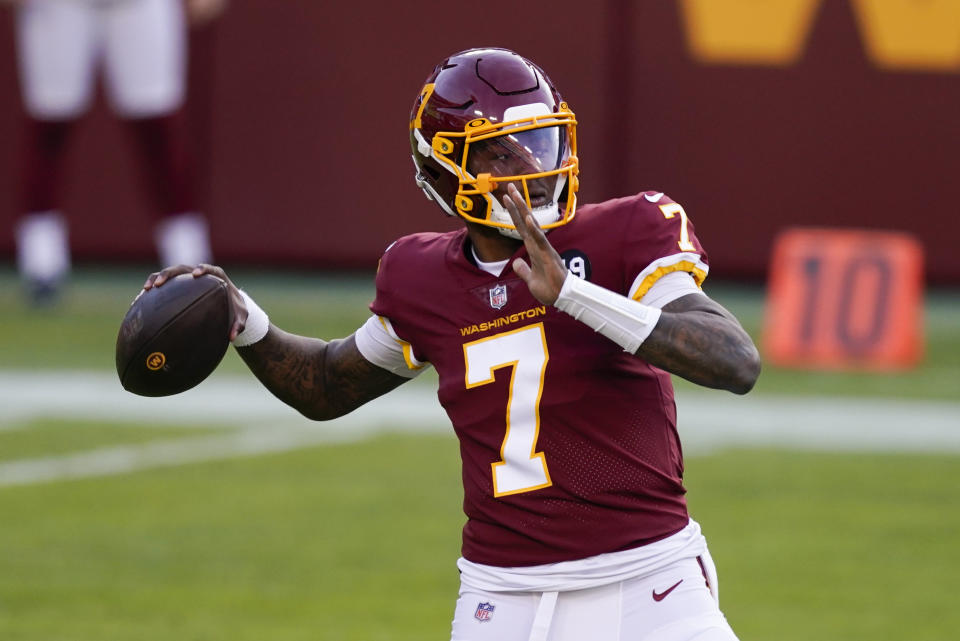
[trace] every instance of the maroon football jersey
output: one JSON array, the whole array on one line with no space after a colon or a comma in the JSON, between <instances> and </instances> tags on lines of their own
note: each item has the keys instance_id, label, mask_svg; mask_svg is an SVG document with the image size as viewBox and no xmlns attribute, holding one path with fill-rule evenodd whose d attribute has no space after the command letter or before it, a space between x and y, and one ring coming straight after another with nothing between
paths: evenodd
<instances>
[{"instance_id":1,"label":"maroon football jersey","mask_svg":"<svg viewBox=\"0 0 960 641\"><path fill-rule=\"evenodd\" d=\"M499 278L479 269L471 259L466 230L446 233L421 233L401 238L384 253L378 273L372 312L389 319L398 336L411 344L415 358L432 363L439 375L438 396L460 440L465 515L462 555L472 562L504 567L535 565L576 559L635 547L666 537L686 526L688 518L682 482L683 463L670 377L563 312L537 301L509 265ZM693 273L698 282L706 275L706 257L683 210L667 197L647 193L580 208L572 222L551 231L548 238L573 273L626 296L642 271L648 272L642 291L664 274L679 269ZM527 256L522 246L516 256Z\"/></svg>"}]
</instances>

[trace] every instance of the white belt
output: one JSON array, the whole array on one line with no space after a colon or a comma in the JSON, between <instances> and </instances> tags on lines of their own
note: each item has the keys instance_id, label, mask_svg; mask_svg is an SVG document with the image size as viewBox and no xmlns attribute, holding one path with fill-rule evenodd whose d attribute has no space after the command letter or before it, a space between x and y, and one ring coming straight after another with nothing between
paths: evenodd
<instances>
[{"instance_id":1,"label":"white belt","mask_svg":"<svg viewBox=\"0 0 960 641\"><path fill-rule=\"evenodd\" d=\"M558 596L558 591L542 592L539 605L538 605L532 626L529 641L546 641L549 631Z\"/></svg>"}]
</instances>

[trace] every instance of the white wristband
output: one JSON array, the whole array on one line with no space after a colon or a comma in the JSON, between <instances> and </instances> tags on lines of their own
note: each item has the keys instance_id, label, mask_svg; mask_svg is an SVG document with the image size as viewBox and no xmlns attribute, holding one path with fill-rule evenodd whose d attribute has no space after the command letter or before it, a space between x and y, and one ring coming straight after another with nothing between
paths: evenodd
<instances>
[{"instance_id":1,"label":"white wristband","mask_svg":"<svg viewBox=\"0 0 960 641\"><path fill-rule=\"evenodd\" d=\"M575 276L569 271L554 306L610 339L631 353L635 352L656 326L661 314L661 310L641 303Z\"/></svg>"},{"instance_id":2,"label":"white wristband","mask_svg":"<svg viewBox=\"0 0 960 641\"><path fill-rule=\"evenodd\" d=\"M244 330L234 338L233 343L234 347L243 347L251 345L263 339L268 331L270 323L267 315L246 292L240 290L240 294L244 300L245 305L248 311L248 315Z\"/></svg>"}]
</instances>

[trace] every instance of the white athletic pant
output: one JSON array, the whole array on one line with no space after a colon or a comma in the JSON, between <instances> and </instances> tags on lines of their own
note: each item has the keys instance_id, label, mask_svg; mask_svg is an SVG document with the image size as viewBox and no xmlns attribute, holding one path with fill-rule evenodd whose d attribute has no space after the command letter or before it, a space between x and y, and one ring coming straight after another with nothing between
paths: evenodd
<instances>
[{"instance_id":1,"label":"white athletic pant","mask_svg":"<svg viewBox=\"0 0 960 641\"><path fill-rule=\"evenodd\" d=\"M712 587L716 587L716 571L708 554L703 557L683 559L653 574L594 588L559 593L523 592L497 593L461 588L453 619L451 641L737 641L737 637L729 626L705 577L710 577Z\"/></svg>"},{"instance_id":2,"label":"white athletic pant","mask_svg":"<svg viewBox=\"0 0 960 641\"><path fill-rule=\"evenodd\" d=\"M90 105L98 69L102 67L109 101L119 115L131 118L156 116L171 112L183 103L185 91L186 28L180 0L26 0L17 13L17 44L22 90L28 114L40 119L60 120L74 118L82 114Z\"/></svg>"}]
</instances>

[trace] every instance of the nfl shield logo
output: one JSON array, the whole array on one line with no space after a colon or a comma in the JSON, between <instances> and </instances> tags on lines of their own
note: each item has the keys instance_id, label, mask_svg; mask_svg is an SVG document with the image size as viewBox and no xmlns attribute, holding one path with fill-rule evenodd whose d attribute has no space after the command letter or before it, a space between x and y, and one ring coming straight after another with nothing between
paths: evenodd
<instances>
[{"instance_id":1,"label":"nfl shield logo","mask_svg":"<svg viewBox=\"0 0 960 641\"><path fill-rule=\"evenodd\" d=\"M496 606L488 602L486 603L479 603L474 615L477 620L482 622L489 621Z\"/></svg>"},{"instance_id":2,"label":"nfl shield logo","mask_svg":"<svg viewBox=\"0 0 960 641\"><path fill-rule=\"evenodd\" d=\"M490 289L489 292L490 303L493 308L499 309L505 306L507 302L507 285L499 284L495 287Z\"/></svg>"}]
</instances>

